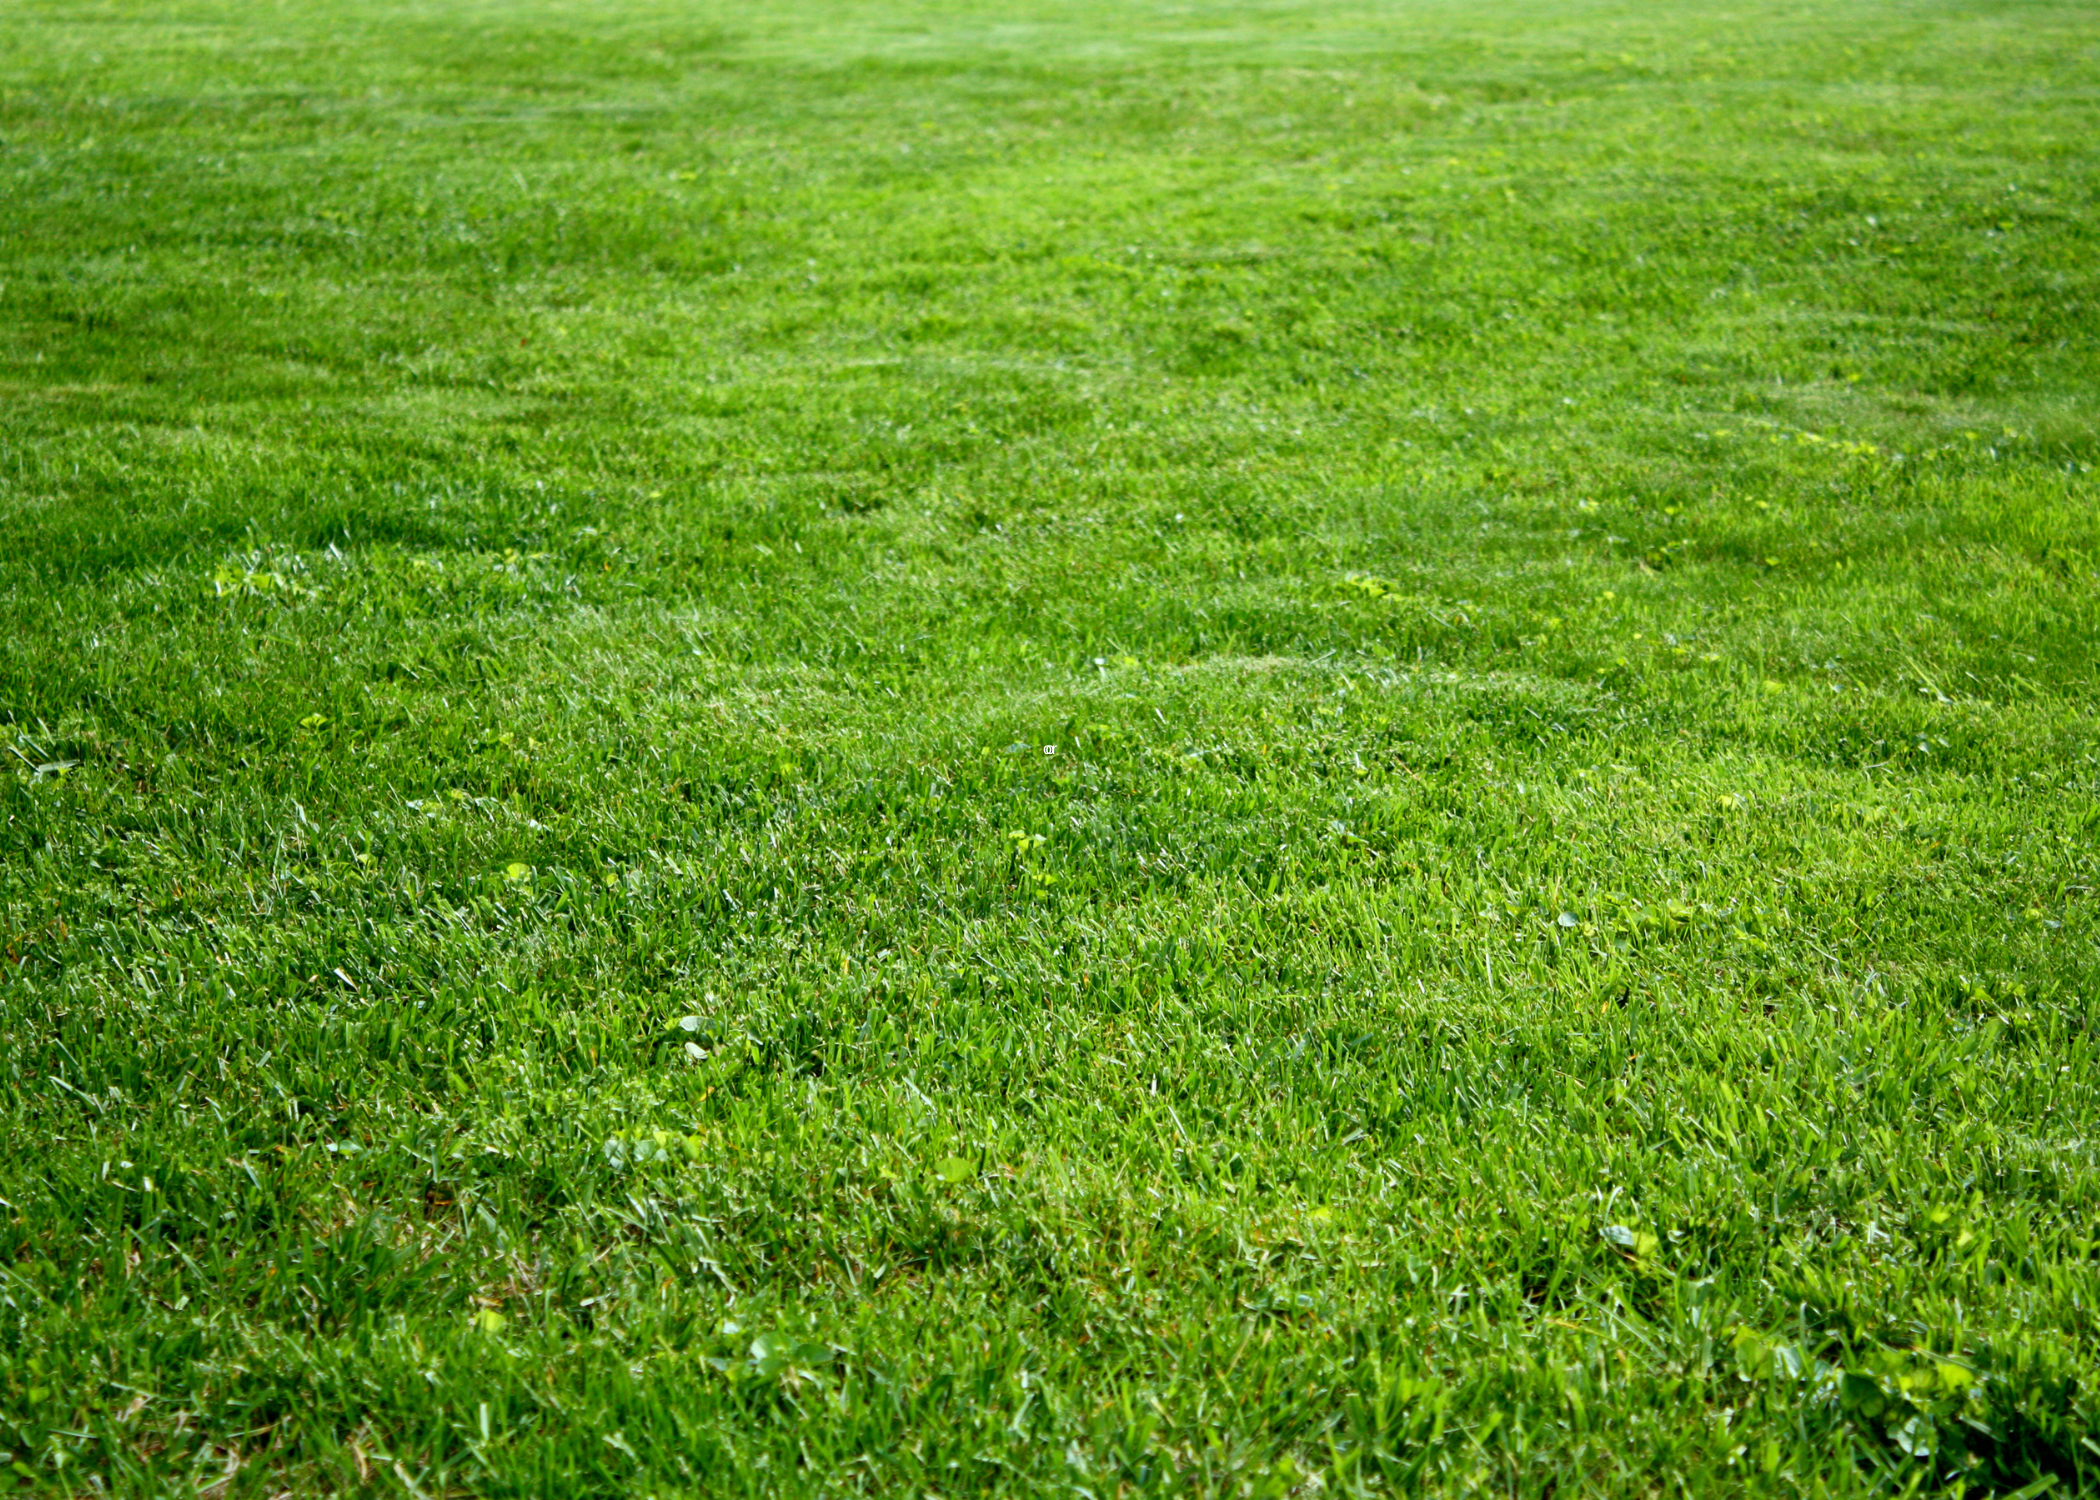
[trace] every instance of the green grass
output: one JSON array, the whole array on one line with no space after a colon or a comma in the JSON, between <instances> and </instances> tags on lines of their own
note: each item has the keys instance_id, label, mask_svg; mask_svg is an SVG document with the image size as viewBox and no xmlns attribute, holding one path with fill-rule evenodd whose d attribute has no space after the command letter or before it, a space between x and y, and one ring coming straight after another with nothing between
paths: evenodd
<instances>
[{"instance_id":1,"label":"green grass","mask_svg":"<svg viewBox=\"0 0 2100 1500\"><path fill-rule=\"evenodd\" d=\"M2043 1494L2100 1487L2100 800L2100 14L2074 3L1451 4L797 0L784 4L21 2L0 14L0 1469L39 1493L523 1495Z\"/></svg>"}]
</instances>

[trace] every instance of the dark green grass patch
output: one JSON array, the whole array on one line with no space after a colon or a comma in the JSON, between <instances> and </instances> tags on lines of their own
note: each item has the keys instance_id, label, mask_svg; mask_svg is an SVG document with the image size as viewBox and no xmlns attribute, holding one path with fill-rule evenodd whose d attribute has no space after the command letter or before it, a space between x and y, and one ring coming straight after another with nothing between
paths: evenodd
<instances>
[{"instance_id":1,"label":"dark green grass patch","mask_svg":"<svg viewBox=\"0 0 2100 1500\"><path fill-rule=\"evenodd\" d=\"M27 1493L288 1494L2082 1494L2100 1483L2097 600L2100 26L2075 5L1757 7L1720 16L1545 0L1517 7L598 6L16 6L0 26L0 1469Z\"/></svg>"}]
</instances>

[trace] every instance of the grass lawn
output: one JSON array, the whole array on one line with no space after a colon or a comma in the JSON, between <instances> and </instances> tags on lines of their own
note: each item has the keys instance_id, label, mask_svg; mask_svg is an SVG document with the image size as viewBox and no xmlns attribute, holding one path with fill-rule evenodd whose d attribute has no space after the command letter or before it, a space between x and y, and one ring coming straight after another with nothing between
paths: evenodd
<instances>
[{"instance_id":1,"label":"grass lawn","mask_svg":"<svg viewBox=\"0 0 2100 1500\"><path fill-rule=\"evenodd\" d=\"M2100 11L2046 0L1741 0L1740 4L1044 0L606 0L21 0L0 15L0 1474L39 1494L694 1496L2080 1494L2100 1488L2100 482Z\"/></svg>"}]
</instances>

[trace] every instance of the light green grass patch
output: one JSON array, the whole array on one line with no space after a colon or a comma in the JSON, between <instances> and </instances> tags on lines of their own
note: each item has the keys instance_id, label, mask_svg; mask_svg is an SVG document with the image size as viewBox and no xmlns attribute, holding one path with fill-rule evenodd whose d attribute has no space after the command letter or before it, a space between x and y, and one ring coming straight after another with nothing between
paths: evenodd
<instances>
[{"instance_id":1,"label":"light green grass patch","mask_svg":"<svg viewBox=\"0 0 2100 1500\"><path fill-rule=\"evenodd\" d=\"M0 1467L30 1493L772 1494L2080 1494L2100 1476L2095 1332L2096 600L2094 22L2075 5L1749 7L1723 15L1546 0L1514 7L800 5L760 12L637 4L315 4L16 7L0 28L0 1305Z\"/></svg>"}]
</instances>

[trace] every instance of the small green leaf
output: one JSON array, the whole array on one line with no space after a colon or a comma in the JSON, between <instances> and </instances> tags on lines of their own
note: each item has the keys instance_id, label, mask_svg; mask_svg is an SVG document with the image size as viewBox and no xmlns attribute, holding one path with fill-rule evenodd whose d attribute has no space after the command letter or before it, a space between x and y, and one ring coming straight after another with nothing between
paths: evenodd
<instances>
[{"instance_id":1,"label":"small green leaf","mask_svg":"<svg viewBox=\"0 0 2100 1500\"><path fill-rule=\"evenodd\" d=\"M1850 1414L1870 1420L1880 1417L1889 1407L1889 1398L1880 1381L1872 1374L1856 1371L1846 1371L1843 1376L1840 1389L1840 1396L1843 1407Z\"/></svg>"}]
</instances>

